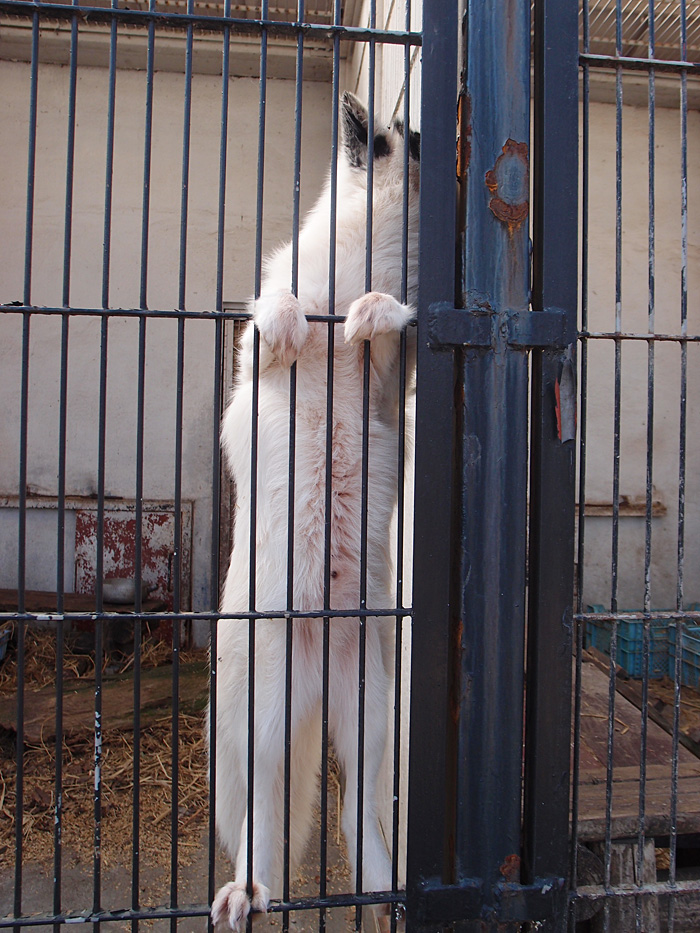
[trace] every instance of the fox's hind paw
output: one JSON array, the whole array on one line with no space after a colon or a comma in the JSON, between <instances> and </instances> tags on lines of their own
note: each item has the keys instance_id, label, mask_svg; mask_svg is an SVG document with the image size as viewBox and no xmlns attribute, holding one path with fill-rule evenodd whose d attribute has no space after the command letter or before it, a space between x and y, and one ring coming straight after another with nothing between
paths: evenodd
<instances>
[{"instance_id":1,"label":"fox's hind paw","mask_svg":"<svg viewBox=\"0 0 700 933\"><path fill-rule=\"evenodd\" d=\"M297 298L289 292L281 291L268 295L262 296L255 301L254 320L263 339L277 360L285 367L290 367L300 354L308 334L308 323Z\"/></svg>"},{"instance_id":2,"label":"fox's hind paw","mask_svg":"<svg viewBox=\"0 0 700 933\"><path fill-rule=\"evenodd\" d=\"M353 344L372 339L383 334L402 331L414 316L413 310L397 301L393 296L378 292L368 292L350 305L345 323L345 342Z\"/></svg>"},{"instance_id":3,"label":"fox's hind paw","mask_svg":"<svg viewBox=\"0 0 700 933\"><path fill-rule=\"evenodd\" d=\"M226 924L231 930L240 931L245 924L246 919L251 910L259 912L267 912L270 898L270 890L259 883L253 883L253 895L251 899L248 895L245 883L239 882L229 882L220 889L212 905L211 916L213 925Z\"/></svg>"}]
</instances>

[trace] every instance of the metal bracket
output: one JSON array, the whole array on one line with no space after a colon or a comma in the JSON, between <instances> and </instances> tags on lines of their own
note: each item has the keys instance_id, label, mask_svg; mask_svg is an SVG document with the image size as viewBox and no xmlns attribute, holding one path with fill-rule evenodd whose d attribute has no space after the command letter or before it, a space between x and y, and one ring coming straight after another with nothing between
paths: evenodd
<instances>
[{"instance_id":1,"label":"metal bracket","mask_svg":"<svg viewBox=\"0 0 700 933\"><path fill-rule=\"evenodd\" d=\"M431 304L428 310L428 344L433 349L453 349L459 346L481 347L488 348L492 346L492 319L494 315L492 310L480 310L456 309L446 302Z\"/></svg>"},{"instance_id":2,"label":"metal bracket","mask_svg":"<svg viewBox=\"0 0 700 933\"><path fill-rule=\"evenodd\" d=\"M510 346L522 348L555 349L565 349L574 341L575 335L569 332L569 315L563 310L556 308L511 313L508 317L508 342Z\"/></svg>"},{"instance_id":3,"label":"metal bracket","mask_svg":"<svg viewBox=\"0 0 700 933\"><path fill-rule=\"evenodd\" d=\"M416 928L442 926L458 921L469 920L481 920L488 917L498 923L504 923L551 920L560 915L566 896L566 886L563 878L536 879L534 884L525 885L501 882L494 885L490 905L485 902L485 889L480 879L466 879L457 885L443 885L426 882L421 886L420 896L414 908L418 914L414 919Z\"/></svg>"},{"instance_id":4,"label":"metal bracket","mask_svg":"<svg viewBox=\"0 0 700 933\"><path fill-rule=\"evenodd\" d=\"M553 308L536 311L496 313L485 301L480 301L475 308L457 309L445 302L433 304L428 308L428 344L433 350L452 349L459 347L495 348L499 332L504 334L508 346L518 349L565 349L574 341L575 335L570 332L569 315L561 309ZM498 326L505 317L505 328Z\"/></svg>"}]
</instances>

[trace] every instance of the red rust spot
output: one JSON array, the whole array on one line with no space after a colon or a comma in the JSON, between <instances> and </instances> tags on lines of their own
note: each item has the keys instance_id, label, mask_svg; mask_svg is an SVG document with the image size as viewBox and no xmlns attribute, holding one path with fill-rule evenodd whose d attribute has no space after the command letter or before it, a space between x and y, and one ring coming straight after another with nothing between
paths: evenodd
<instances>
[{"instance_id":1,"label":"red rust spot","mask_svg":"<svg viewBox=\"0 0 700 933\"><path fill-rule=\"evenodd\" d=\"M457 177L459 182L466 180L471 154L471 115L472 109L470 93L465 90L460 95L458 105L458 130L457 153Z\"/></svg>"},{"instance_id":2,"label":"red rust spot","mask_svg":"<svg viewBox=\"0 0 700 933\"><path fill-rule=\"evenodd\" d=\"M519 228L529 214L529 165L527 144L508 139L502 148L502 152L496 161L493 169L486 173L485 178L486 186L493 196L489 203L489 207L496 218L508 226L509 235Z\"/></svg>"},{"instance_id":3,"label":"red rust spot","mask_svg":"<svg viewBox=\"0 0 700 933\"><path fill-rule=\"evenodd\" d=\"M517 854L507 855L499 870L506 882L515 883L519 881L520 873L520 858Z\"/></svg>"}]
</instances>

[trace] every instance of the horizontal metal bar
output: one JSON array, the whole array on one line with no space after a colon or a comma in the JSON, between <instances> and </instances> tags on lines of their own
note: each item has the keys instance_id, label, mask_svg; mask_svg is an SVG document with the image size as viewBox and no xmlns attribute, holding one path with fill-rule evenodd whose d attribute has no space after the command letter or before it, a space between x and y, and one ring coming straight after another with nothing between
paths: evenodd
<instances>
[{"instance_id":1,"label":"horizontal metal bar","mask_svg":"<svg viewBox=\"0 0 700 933\"><path fill-rule=\"evenodd\" d=\"M592 67L615 68L620 67L632 70L650 70L670 72L700 73L700 64L694 62L673 60L661 60L649 58L643 58L587 53L579 53L579 63Z\"/></svg>"},{"instance_id":2,"label":"horizontal metal bar","mask_svg":"<svg viewBox=\"0 0 700 933\"><path fill-rule=\"evenodd\" d=\"M28 313L42 315L60 315L129 318L154 318L185 319L248 320L253 316L250 311L234 311L163 309L61 307L51 306L34 306L11 303L12 304L0 304L0 313L17 314ZM337 324L345 323L346 318L342 315L310 315L305 316L307 321Z\"/></svg>"},{"instance_id":3,"label":"horizontal metal bar","mask_svg":"<svg viewBox=\"0 0 700 933\"><path fill-rule=\"evenodd\" d=\"M267 611L263 612L252 611L233 613L203 612L70 612L60 613L48 612L0 613L0 622L11 621L110 621L137 618L152 621L196 621L269 619L274 620L326 618L394 617L398 618L413 617L413 608L398 607L390 609L359 608L327 610L322 609L312 610Z\"/></svg>"},{"instance_id":4,"label":"horizontal metal bar","mask_svg":"<svg viewBox=\"0 0 700 933\"><path fill-rule=\"evenodd\" d=\"M642 621L692 621L700 623L700 612L696 611L687 612L658 610L647 613L638 612L634 613L629 612L611 613L604 612L598 613L576 613L573 617L575 621L586 621L593 620L597 622Z\"/></svg>"},{"instance_id":5,"label":"horizontal metal bar","mask_svg":"<svg viewBox=\"0 0 700 933\"><path fill-rule=\"evenodd\" d=\"M164 907L78 913L47 914L0 918L0 929L22 926L37 926L53 924L76 924L135 920L178 919L208 916L210 909L208 905L192 905L173 908ZM281 913L300 910L328 909L348 907L360 904L367 906L383 904L401 904L405 902L405 891L374 893L331 895L322 898L316 897L300 898L286 902L278 901L271 902L268 908L268 913Z\"/></svg>"},{"instance_id":6,"label":"horizontal metal bar","mask_svg":"<svg viewBox=\"0 0 700 933\"><path fill-rule=\"evenodd\" d=\"M669 882L652 882L641 885L613 886L607 889L601 885L579 886L577 890L569 893L569 902L597 902L609 899L666 896L676 898L688 895L700 893L700 879L688 881L678 881L673 884Z\"/></svg>"},{"instance_id":7,"label":"horizontal metal bar","mask_svg":"<svg viewBox=\"0 0 700 933\"><path fill-rule=\"evenodd\" d=\"M422 45L422 35L417 32L392 31L373 28L294 22L282 22L265 19L244 19L223 16L204 16L188 13L169 13L152 10L136 10L48 3L38 3L31 0L0 0L0 14L32 16L38 11L46 14L46 18L61 19L79 16L87 23L111 22L116 19L119 23L146 26L151 23L172 28L198 27L210 31L229 31L235 35L248 35L258 37L265 31L269 36L296 39L300 34L309 39L324 39L330 42L336 37L349 41L361 42L376 41L388 44L418 46Z\"/></svg>"},{"instance_id":8,"label":"horizontal metal bar","mask_svg":"<svg viewBox=\"0 0 700 933\"><path fill-rule=\"evenodd\" d=\"M601 339L635 341L658 342L680 342L687 343L700 342L700 335L686 334L640 333L631 332L613 331L602 332L594 331L584 331L579 331L579 339Z\"/></svg>"}]
</instances>

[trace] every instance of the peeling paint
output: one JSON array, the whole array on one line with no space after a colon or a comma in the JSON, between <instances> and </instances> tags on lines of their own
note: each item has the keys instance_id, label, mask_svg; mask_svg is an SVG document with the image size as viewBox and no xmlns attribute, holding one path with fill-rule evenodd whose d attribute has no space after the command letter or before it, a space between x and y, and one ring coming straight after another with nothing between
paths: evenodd
<instances>
[{"instance_id":1,"label":"peeling paint","mask_svg":"<svg viewBox=\"0 0 700 933\"><path fill-rule=\"evenodd\" d=\"M509 138L502 148L502 152L492 169L485 174L486 187L492 195L488 206L498 220L507 225L510 235L523 224L529 213L529 166L528 145Z\"/></svg>"},{"instance_id":2,"label":"peeling paint","mask_svg":"<svg viewBox=\"0 0 700 933\"><path fill-rule=\"evenodd\" d=\"M181 548L175 548L175 514L173 505L159 507L145 508L142 514L141 541L141 570L142 582L148 585L151 597L164 601L167 611L173 610L172 569L174 555L180 554L181 607L187 609L190 605L190 572L192 517L191 510L183 504L181 527ZM103 576L124 579L134 578L136 569L136 519L134 506L121 505L105 508L103 526ZM93 594L96 588L97 546L97 511L93 508L76 510L75 573L75 592Z\"/></svg>"},{"instance_id":3,"label":"peeling paint","mask_svg":"<svg viewBox=\"0 0 700 933\"><path fill-rule=\"evenodd\" d=\"M518 882L520 875L520 857L516 854L511 854L506 857L499 870L504 879L508 882Z\"/></svg>"}]
</instances>

